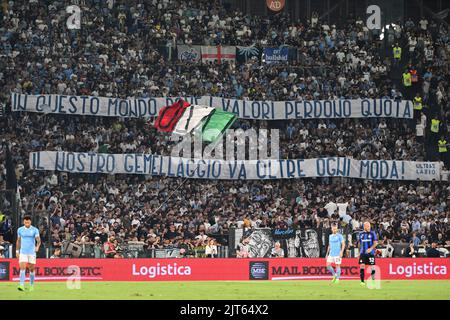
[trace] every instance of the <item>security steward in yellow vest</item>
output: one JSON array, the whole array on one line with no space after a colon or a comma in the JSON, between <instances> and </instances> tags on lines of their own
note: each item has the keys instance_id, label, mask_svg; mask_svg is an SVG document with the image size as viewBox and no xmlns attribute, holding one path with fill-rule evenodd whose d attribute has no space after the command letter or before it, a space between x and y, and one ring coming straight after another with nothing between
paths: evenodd
<instances>
[{"instance_id":1,"label":"security steward in yellow vest","mask_svg":"<svg viewBox=\"0 0 450 320\"><path fill-rule=\"evenodd\" d=\"M413 100L414 106L414 110L416 110L421 111L423 107L422 99L418 93L415 98L414 96L414 102Z\"/></svg>"},{"instance_id":2,"label":"security steward in yellow vest","mask_svg":"<svg viewBox=\"0 0 450 320\"><path fill-rule=\"evenodd\" d=\"M403 74L403 83L405 87L411 87L412 83L411 78L411 74L407 71L406 70Z\"/></svg>"},{"instance_id":3,"label":"security steward in yellow vest","mask_svg":"<svg viewBox=\"0 0 450 320\"><path fill-rule=\"evenodd\" d=\"M448 151L447 148L447 142L444 137L440 137L442 138L438 141L439 153L444 153Z\"/></svg>"},{"instance_id":4,"label":"security steward in yellow vest","mask_svg":"<svg viewBox=\"0 0 450 320\"><path fill-rule=\"evenodd\" d=\"M403 97L404 95L405 99L410 100L412 99L412 94L413 94L412 90L412 86L411 75L408 70L405 70L402 77L403 81L404 90L403 91Z\"/></svg>"},{"instance_id":5,"label":"security steward in yellow vest","mask_svg":"<svg viewBox=\"0 0 450 320\"><path fill-rule=\"evenodd\" d=\"M393 46L393 56L396 61L397 59L397 62L401 60L402 50L402 49L398 44L398 42L394 48Z\"/></svg>"},{"instance_id":6,"label":"security steward in yellow vest","mask_svg":"<svg viewBox=\"0 0 450 320\"><path fill-rule=\"evenodd\" d=\"M422 99L419 94L420 93L417 93L413 100L413 103L414 115L416 119L419 119L420 116L423 108L423 104Z\"/></svg>"},{"instance_id":7,"label":"security steward in yellow vest","mask_svg":"<svg viewBox=\"0 0 450 320\"><path fill-rule=\"evenodd\" d=\"M439 132L440 120L438 119L433 119L432 118L431 123L430 129L431 133L436 134L440 133Z\"/></svg>"},{"instance_id":8,"label":"security steward in yellow vest","mask_svg":"<svg viewBox=\"0 0 450 320\"><path fill-rule=\"evenodd\" d=\"M443 161L446 166L447 166L447 161L448 161L447 157L448 153L447 144L447 140L446 142L444 135L443 137L442 135L440 140L438 140L438 150L441 161Z\"/></svg>"}]
</instances>

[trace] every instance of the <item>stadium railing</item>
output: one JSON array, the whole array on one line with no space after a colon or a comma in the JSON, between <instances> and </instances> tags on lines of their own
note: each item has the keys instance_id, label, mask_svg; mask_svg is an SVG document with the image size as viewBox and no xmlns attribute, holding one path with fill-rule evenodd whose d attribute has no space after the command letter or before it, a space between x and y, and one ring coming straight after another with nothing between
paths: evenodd
<instances>
[{"instance_id":1,"label":"stadium railing","mask_svg":"<svg viewBox=\"0 0 450 320\"><path fill-rule=\"evenodd\" d=\"M198 247L188 250L183 253L179 248L145 248L143 243L128 243L119 245L116 250L122 258L177 258L188 257L197 258L206 257L205 252L205 247ZM61 248L61 258L104 258L106 257L100 244L78 244L67 241L63 241ZM228 258L228 246L218 246L218 258ZM45 255L49 257L53 251L53 247L49 249Z\"/></svg>"}]
</instances>

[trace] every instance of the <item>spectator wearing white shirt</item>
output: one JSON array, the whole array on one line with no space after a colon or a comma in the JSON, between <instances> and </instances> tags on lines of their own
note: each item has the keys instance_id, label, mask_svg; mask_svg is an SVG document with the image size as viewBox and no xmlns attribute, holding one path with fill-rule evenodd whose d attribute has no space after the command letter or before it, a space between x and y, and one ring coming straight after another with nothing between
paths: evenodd
<instances>
[{"instance_id":1,"label":"spectator wearing white shirt","mask_svg":"<svg viewBox=\"0 0 450 320\"><path fill-rule=\"evenodd\" d=\"M137 227L139 227L141 222L136 214L131 222L131 225Z\"/></svg>"},{"instance_id":2,"label":"spectator wearing white shirt","mask_svg":"<svg viewBox=\"0 0 450 320\"><path fill-rule=\"evenodd\" d=\"M341 219L342 218L346 215L347 208L349 205L349 203L347 202L343 203L337 203L338 212Z\"/></svg>"},{"instance_id":3,"label":"spectator wearing white shirt","mask_svg":"<svg viewBox=\"0 0 450 320\"><path fill-rule=\"evenodd\" d=\"M425 128L424 124L420 121L417 121L416 126L416 139L419 143L423 143L425 134Z\"/></svg>"},{"instance_id":4,"label":"spectator wearing white shirt","mask_svg":"<svg viewBox=\"0 0 450 320\"><path fill-rule=\"evenodd\" d=\"M53 172L50 177L49 177L46 179L47 183L51 186L56 186L58 184L58 180L57 175Z\"/></svg>"},{"instance_id":5,"label":"spectator wearing white shirt","mask_svg":"<svg viewBox=\"0 0 450 320\"><path fill-rule=\"evenodd\" d=\"M216 246L215 241L216 240L211 239L205 249L205 251L206 257L211 258L216 258L218 254L217 244Z\"/></svg>"},{"instance_id":6,"label":"spectator wearing white shirt","mask_svg":"<svg viewBox=\"0 0 450 320\"><path fill-rule=\"evenodd\" d=\"M271 256L275 258L284 258L284 251L281 247L280 242L277 241L271 251Z\"/></svg>"},{"instance_id":7,"label":"spectator wearing white shirt","mask_svg":"<svg viewBox=\"0 0 450 320\"><path fill-rule=\"evenodd\" d=\"M328 214L329 218L330 217L336 212L337 208L336 202L335 204L334 202L330 200L325 206L324 208L327 210Z\"/></svg>"},{"instance_id":8,"label":"spectator wearing white shirt","mask_svg":"<svg viewBox=\"0 0 450 320\"><path fill-rule=\"evenodd\" d=\"M422 17L422 18L419 22L420 28L425 31L427 30L428 22L428 20L426 18Z\"/></svg>"}]
</instances>

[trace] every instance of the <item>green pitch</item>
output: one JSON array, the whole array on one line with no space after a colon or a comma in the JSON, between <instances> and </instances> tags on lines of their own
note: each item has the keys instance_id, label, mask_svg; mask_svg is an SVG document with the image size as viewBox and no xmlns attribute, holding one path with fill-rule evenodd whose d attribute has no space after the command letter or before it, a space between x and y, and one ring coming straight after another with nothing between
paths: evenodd
<instances>
[{"instance_id":1,"label":"green pitch","mask_svg":"<svg viewBox=\"0 0 450 320\"><path fill-rule=\"evenodd\" d=\"M0 300L9 299L29 299L33 300L50 299L166 299L172 300L195 299L203 300L208 299L222 299L226 300L247 299L253 300L268 299L333 299L441 299L450 300L450 281L440 281L436 280L428 281L382 281L380 289L370 289L361 287L358 280L342 280L339 284L333 285L328 281L237 281L221 282L217 281L203 282L81 282L81 288L68 290L65 282L36 282L34 292L21 292L17 290L17 283L0 283ZM28 290L28 281L25 286Z\"/></svg>"}]
</instances>

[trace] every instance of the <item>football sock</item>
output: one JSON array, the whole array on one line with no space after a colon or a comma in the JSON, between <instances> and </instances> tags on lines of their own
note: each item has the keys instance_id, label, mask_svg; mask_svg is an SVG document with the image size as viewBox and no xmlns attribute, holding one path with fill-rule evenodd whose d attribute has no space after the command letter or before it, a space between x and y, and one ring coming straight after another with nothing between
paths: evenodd
<instances>
[{"instance_id":1,"label":"football sock","mask_svg":"<svg viewBox=\"0 0 450 320\"><path fill-rule=\"evenodd\" d=\"M360 276L361 282L364 282L364 275L365 269L364 268L360 268Z\"/></svg>"},{"instance_id":2,"label":"football sock","mask_svg":"<svg viewBox=\"0 0 450 320\"><path fill-rule=\"evenodd\" d=\"M29 281L30 279L30 284L31 286L34 285L35 273L36 272L30 272L30 277Z\"/></svg>"},{"instance_id":3,"label":"football sock","mask_svg":"<svg viewBox=\"0 0 450 320\"><path fill-rule=\"evenodd\" d=\"M371 276L372 280L375 280L375 271L374 267L372 267Z\"/></svg>"},{"instance_id":4,"label":"football sock","mask_svg":"<svg viewBox=\"0 0 450 320\"><path fill-rule=\"evenodd\" d=\"M336 267L336 275L337 279L339 279L341 274L341 268L340 267Z\"/></svg>"},{"instance_id":5,"label":"football sock","mask_svg":"<svg viewBox=\"0 0 450 320\"><path fill-rule=\"evenodd\" d=\"M25 281L25 272L27 271L23 270L20 270L20 285L24 285Z\"/></svg>"},{"instance_id":6,"label":"football sock","mask_svg":"<svg viewBox=\"0 0 450 320\"><path fill-rule=\"evenodd\" d=\"M332 275L335 276L335 272L332 266L328 266L327 268Z\"/></svg>"}]
</instances>

